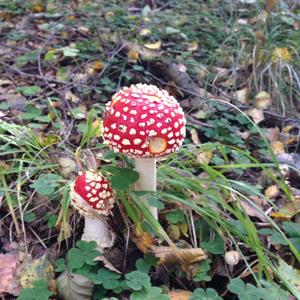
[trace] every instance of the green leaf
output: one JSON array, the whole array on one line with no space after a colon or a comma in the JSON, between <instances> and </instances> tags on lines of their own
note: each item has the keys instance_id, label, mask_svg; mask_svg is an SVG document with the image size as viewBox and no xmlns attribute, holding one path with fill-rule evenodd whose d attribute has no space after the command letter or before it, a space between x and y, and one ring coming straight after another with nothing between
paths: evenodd
<instances>
[{"instance_id":1,"label":"green leaf","mask_svg":"<svg viewBox=\"0 0 300 300\"><path fill-rule=\"evenodd\" d=\"M210 270L211 266L210 268L211 261L209 258L198 265L196 273L193 278L194 281L197 282L206 281L210 281L211 279L211 277L207 274Z\"/></svg>"},{"instance_id":2,"label":"green leaf","mask_svg":"<svg viewBox=\"0 0 300 300\"><path fill-rule=\"evenodd\" d=\"M242 300L258 300L262 299L260 290L253 285L248 283L246 284L239 278L233 278L227 286L228 290L233 293L238 295L239 299Z\"/></svg>"},{"instance_id":3,"label":"green leaf","mask_svg":"<svg viewBox=\"0 0 300 300\"><path fill-rule=\"evenodd\" d=\"M65 47L64 47L60 49L63 53L64 56L67 57L74 57L78 56L79 52L79 50L75 48Z\"/></svg>"},{"instance_id":4,"label":"green leaf","mask_svg":"<svg viewBox=\"0 0 300 300\"><path fill-rule=\"evenodd\" d=\"M146 199L147 202L149 206L155 207L159 209L164 209L165 207L166 206L162 203L164 202L159 201L156 197L152 196L148 196Z\"/></svg>"},{"instance_id":5,"label":"green leaf","mask_svg":"<svg viewBox=\"0 0 300 300\"><path fill-rule=\"evenodd\" d=\"M170 297L167 295L162 294L162 289L157 287L151 287L151 288L140 290L142 291L137 292L133 292L130 297L130 300L170 300Z\"/></svg>"},{"instance_id":6,"label":"green leaf","mask_svg":"<svg viewBox=\"0 0 300 300\"><path fill-rule=\"evenodd\" d=\"M51 295L52 297L53 293L48 290L48 284L46 280L39 280L34 282L33 281L33 286L32 288L28 288L22 289L20 294L17 300L48 300Z\"/></svg>"},{"instance_id":7,"label":"green leaf","mask_svg":"<svg viewBox=\"0 0 300 300\"><path fill-rule=\"evenodd\" d=\"M31 183L30 187L35 189L40 195L44 195L45 196L50 195L56 190L54 189L60 185L59 180L63 179L60 176L56 174L41 174L37 180L32 184Z\"/></svg>"},{"instance_id":8,"label":"green leaf","mask_svg":"<svg viewBox=\"0 0 300 300\"><path fill-rule=\"evenodd\" d=\"M25 96L33 96L38 94L41 93L42 89L40 87L36 86L26 86L22 87L17 87L16 90L17 92L21 93Z\"/></svg>"},{"instance_id":9,"label":"green leaf","mask_svg":"<svg viewBox=\"0 0 300 300\"><path fill-rule=\"evenodd\" d=\"M298 286L300 285L300 271L296 269L294 269L291 265L287 264L284 260L280 259L279 262L278 271L282 273L286 280Z\"/></svg>"},{"instance_id":10,"label":"green leaf","mask_svg":"<svg viewBox=\"0 0 300 300\"><path fill-rule=\"evenodd\" d=\"M111 181L112 187L117 190L128 190L130 186L138 180L139 176L138 172L135 171L129 168L120 168L112 166L105 166L103 169L108 172L112 174Z\"/></svg>"},{"instance_id":11,"label":"green leaf","mask_svg":"<svg viewBox=\"0 0 300 300\"><path fill-rule=\"evenodd\" d=\"M136 261L135 265L138 271L145 273L148 273L149 269L153 266L155 266L157 262L157 258L153 255L145 253L147 254L144 255L144 259L140 258Z\"/></svg>"},{"instance_id":12,"label":"green leaf","mask_svg":"<svg viewBox=\"0 0 300 300\"><path fill-rule=\"evenodd\" d=\"M65 260L62 258L60 258L56 260L55 264L56 268L55 267L55 272L62 272L66 270Z\"/></svg>"},{"instance_id":13,"label":"green leaf","mask_svg":"<svg viewBox=\"0 0 300 300\"><path fill-rule=\"evenodd\" d=\"M167 221L171 224L186 223L186 218L184 212L181 210L177 209L167 214L166 217Z\"/></svg>"},{"instance_id":14,"label":"green leaf","mask_svg":"<svg viewBox=\"0 0 300 300\"><path fill-rule=\"evenodd\" d=\"M32 120L42 115L42 111L34 106L30 104L28 104L25 109L26 111L19 116L24 120Z\"/></svg>"},{"instance_id":15,"label":"green leaf","mask_svg":"<svg viewBox=\"0 0 300 300\"><path fill-rule=\"evenodd\" d=\"M97 276L98 283L103 285L104 288L112 290L115 289L120 286L120 281L121 275L117 273L111 271L105 268L100 268L102 269L99 269Z\"/></svg>"},{"instance_id":16,"label":"green leaf","mask_svg":"<svg viewBox=\"0 0 300 300\"><path fill-rule=\"evenodd\" d=\"M76 248L71 248L73 249L70 249L67 256L68 260L68 265L71 269L72 270L79 269L83 267L85 262L85 256L84 256L82 251L81 250Z\"/></svg>"},{"instance_id":17,"label":"green leaf","mask_svg":"<svg viewBox=\"0 0 300 300\"><path fill-rule=\"evenodd\" d=\"M24 221L27 222L31 222L35 220L36 218L37 217L35 212L29 212L25 214L24 215Z\"/></svg>"},{"instance_id":18,"label":"green leaf","mask_svg":"<svg viewBox=\"0 0 300 300\"><path fill-rule=\"evenodd\" d=\"M194 290L193 295L188 299L191 300L222 300L221 296L220 298L219 296L215 290L211 288L206 289L206 290L200 288L196 288L198 289Z\"/></svg>"},{"instance_id":19,"label":"green leaf","mask_svg":"<svg viewBox=\"0 0 300 300\"><path fill-rule=\"evenodd\" d=\"M224 254L224 242L222 238L218 235L216 235L214 240L208 241L210 242L202 242L201 246L206 250L211 253L214 254Z\"/></svg>"},{"instance_id":20,"label":"green leaf","mask_svg":"<svg viewBox=\"0 0 300 300\"><path fill-rule=\"evenodd\" d=\"M97 247L97 243L94 241L88 241L90 242L86 241L80 240L78 242L77 240L76 246L83 251L84 251L88 252L96 249Z\"/></svg>"},{"instance_id":21,"label":"green leaf","mask_svg":"<svg viewBox=\"0 0 300 300\"><path fill-rule=\"evenodd\" d=\"M148 275L142 272L138 271L134 271L130 273L126 273L125 277L127 280L126 285L127 283L127 286L134 290L141 290L144 286L146 289L151 287L150 278Z\"/></svg>"}]
</instances>

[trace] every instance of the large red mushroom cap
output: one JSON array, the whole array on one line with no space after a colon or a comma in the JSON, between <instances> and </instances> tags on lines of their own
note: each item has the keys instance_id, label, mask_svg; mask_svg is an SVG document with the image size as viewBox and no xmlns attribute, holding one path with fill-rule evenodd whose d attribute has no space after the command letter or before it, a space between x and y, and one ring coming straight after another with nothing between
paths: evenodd
<instances>
[{"instance_id":1,"label":"large red mushroom cap","mask_svg":"<svg viewBox=\"0 0 300 300\"><path fill-rule=\"evenodd\" d=\"M103 135L105 143L109 144L114 151L123 153L131 157L144 158L149 158L161 156L171 153L179 148L182 144L186 133L185 128L186 121L182 109L174 97L168 94L168 92L153 85L141 84L136 84L122 89L112 97L112 101L107 104L104 120L104 133Z\"/></svg>"},{"instance_id":2,"label":"large red mushroom cap","mask_svg":"<svg viewBox=\"0 0 300 300\"><path fill-rule=\"evenodd\" d=\"M76 178L74 182L71 186L71 200L73 205L78 209L81 214L88 215L95 214L108 215L113 207L114 201L113 192L109 184L103 175L99 172L88 171L83 173Z\"/></svg>"}]
</instances>

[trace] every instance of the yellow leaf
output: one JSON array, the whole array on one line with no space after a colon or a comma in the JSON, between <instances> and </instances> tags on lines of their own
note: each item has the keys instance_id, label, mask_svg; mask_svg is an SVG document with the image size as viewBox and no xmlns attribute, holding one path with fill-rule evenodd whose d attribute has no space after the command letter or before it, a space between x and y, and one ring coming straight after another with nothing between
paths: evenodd
<instances>
[{"instance_id":1,"label":"yellow leaf","mask_svg":"<svg viewBox=\"0 0 300 300\"><path fill-rule=\"evenodd\" d=\"M54 271L53 267L50 263L46 256L44 254L44 256L38 259L36 259L32 260L31 256L27 256L26 258L22 264L21 270L20 283L23 288L30 287L32 287L32 283L37 280L44 279L48 281L54 278Z\"/></svg>"},{"instance_id":2,"label":"yellow leaf","mask_svg":"<svg viewBox=\"0 0 300 300\"><path fill-rule=\"evenodd\" d=\"M97 60L93 62L92 65L92 66L94 70L95 71L99 72L100 71L104 68L105 64L101 61L99 60Z\"/></svg>"},{"instance_id":3,"label":"yellow leaf","mask_svg":"<svg viewBox=\"0 0 300 300\"><path fill-rule=\"evenodd\" d=\"M161 47L161 41L158 41L154 43L149 43L144 45L145 48L153 50L159 50Z\"/></svg>"},{"instance_id":4,"label":"yellow leaf","mask_svg":"<svg viewBox=\"0 0 300 300\"><path fill-rule=\"evenodd\" d=\"M193 293L189 291L179 290L172 290L168 293L168 297L169 296L171 300L186 300L190 299L190 298L192 294Z\"/></svg>"},{"instance_id":5,"label":"yellow leaf","mask_svg":"<svg viewBox=\"0 0 300 300\"><path fill-rule=\"evenodd\" d=\"M179 227L179 228L182 234L186 237L188 237L188 226L185 222L184 224L180 224Z\"/></svg>"},{"instance_id":6,"label":"yellow leaf","mask_svg":"<svg viewBox=\"0 0 300 300\"><path fill-rule=\"evenodd\" d=\"M213 151L209 150L203 150L205 151L201 151L198 155L197 153L197 158L198 162L200 162L202 164L209 164L213 155Z\"/></svg>"},{"instance_id":7,"label":"yellow leaf","mask_svg":"<svg viewBox=\"0 0 300 300\"><path fill-rule=\"evenodd\" d=\"M100 137L102 135L103 131L103 123L100 119L96 119L92 124L92 128L94 129L94 136L96 137Z\"/></svg>"},{"instance_id":8,"label":"yellow leaf","mask_svg":"<svg viewBox=\"0 0 300 300\"><path fill-rule=\"evenodd\" d=\"M134 243L135 243L138 249L144 253L148 253L154 244L155 242L154 238L148 233L142 230L142 229L139 225L135 225L132 229L132 239Z\"/></svg>"},{"instance_id":9,"label":"yellow leaf","mask_svg":"<svg viewBox=\"0 0 300 300\"><path fill-rule=\"evenodd\" d=\"M171 239L176 240L178 240L180 237L180 230L178 226L173 224L169 226L168 225L167 232Z\"/></svg>"},{"instance_id":10,"label":"yellow leaf","mask_svg":"<svg viewBox=\"0 0 300 300\"><path fill-rule=\"evenodd\" d=\"M149 36L151 34L151 30L150 30L146 28L142 29L141 29L139 33L140 33L141 36Z\"/></svg>"},{"instance_id":11,"label":"yellow leaf","mask_svg":"<svg viewBox=\"0 0 300 300\"><path fill-rule=\"evenodd\" d=\"M281 220L289 220L294 217L294 216L300 212L300 201L299 199L295 199L297 200L287 202L287 203L276 212L273 211L271 214L271 217Z\"/></svg>"},{"instance_id":12,"label":"yellow leaf","mask_svg":"<svg viewBox=\"0 0 300 300\"><path fill-rule=\"evenodd\" d=\"M194 144L200 144L200 140L196 129L192 128L190 132L192 141Z\"/></svg>"},{"instance_id":13,"label":"yellow leaf","mask_svg":"<svg viewBox=\"0 0 300 300\"><path fill-rule=\"evenodd\" d=\"M70 21L75 21L77 19L75 15L70 15L70 17L69 15L67 19Z\"/></svg>"},{"instance_id":14,"label":"yellow leaf","mask_svg":"<svg viewBox=\"0 0 300 300\"><path fill-rule=\"evenodd\" d=\"M197 42L195 41L194 41L188 45L187 50L193 52L198 50L198 46L199 47Z\"/></svg>"},{"instance_id":15,"label":"yellow leaf","mask_svg":"<svg viewBox=\"0 0 300 300\"><path fill-rule=\"evenodd\" d=\"M236 100L241 103L244 104L246 104L248 102L249 94L249 89L247 88L246 88L236 91L235 96Z\"/></svg>"},{"instance_id":16,"label":"yellow leaf","mask_svg":"<svg viewBox=\"0 0 300 300\"><path fill-rule=\"evenodd\" d=\"M253 108L253 109L246 111L246 114L252 118L254 123L257 124L263 121L264 119L264 115L263 111L256 108Z\"/></svg>"},{"instance_id":17,"label":"yellow leaf","mask_svg":"<svg viewBox=\"0 0 300 300\"><path fill-rule=\"evenodd\" d=\"M110 20L114 18L115 14L114 12L110 11L109 11L105 13L105 19L109 21Z\"/></svg>"},{"instance_id":18,"label":"yellow leaf","mask_svg":"<svg viewBox=\"0 0 300 300\"><path fill-rule=\"evenodd\" d=\"M272 143L271 144L272 149L274 153L275 155L276 153L276 155L285 153L284 144L280 141L276 141Z\"/></svg>"},{"instance_id":19,"label":"yellow leaf","mask_svg":"<svg viewBox=\"0 0 300 300\"><path fill-rule=\"evenodd\" d=\"M268 108L272 103L272 99L270 95L266 92L263 91L259 93L255 96L255 105L257 108L264 109Z\"/></svg>"},{"instance_id":20,"label":"yellow leaf","mask_svg":"<svg viewBox=\"0 0 300 300\"><path fill-rule=\"evenodd\" d=\"M78 97L74 94L73 94L71 90L67 90L69 91L66 91L65 95L65 99L74 103L78 102L79 101Z\"/></svg>"},{"instance_id":21,"label":"yellow leaf","mask_svg":"<svg viewBox=\"0 0 300 300\"><path fill-rule=\"evenodd\" d=\"M295 127L293 125L289 125L282 128L282 133L288 133Z\"/></svg>"},{"instance_id":22,"label":"yellow leaf","mask_svg":"<svg viewBox=\"0 0 300 300\"><path fill-rule=\"evenodd\" d=\"M290 51L289 52L288 48L277 48L273 51L271 59L273 63L277 63L282 62L287 63L291 61L292 57Z\"/></svg>"},{"instance_id":23,"label":"yellow leaf","mask_svg":"<svg viewBox=\"0 0 300 300\"><path fill-rule=\"evenodd\" d=\"M139 58L139 52L135 50L131 49L130 51L129 49L128 55L127 53L129 61L135 63L136 63Z\"/></svg>"},{"instance_id":24,"label":"yellow leaf","mask_svg":"<svg viewBox=\"0 0 300 300\"><path fill-rule=\"evenodd\" d=\"M266 189L264 193L266 197L270 198L268 199L276 198L280 193L280 191L277 185L273 185L271 186L270 186Z\"/></svg>"},{"instance_id":25,"label":"yellow leaf","mask_svg":"<svg viewBox=\"0 0 300 300\"><path fill-rule=\"evenodd\" d=\"M40 13L45 11L45 6L39 3L37 4L36 4L32 7L32 11L35 13Z\"/></svg>"}]
</instances>

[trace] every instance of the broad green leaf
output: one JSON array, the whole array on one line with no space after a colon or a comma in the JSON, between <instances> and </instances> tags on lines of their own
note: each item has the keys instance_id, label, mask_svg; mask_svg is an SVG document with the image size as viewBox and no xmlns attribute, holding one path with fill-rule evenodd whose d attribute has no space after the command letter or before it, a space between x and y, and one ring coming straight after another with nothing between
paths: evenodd
<instances>
[{"instance_id":1,"label":"broad green leaf","mask_svg":"<svg viewBox=\"0 0 300 300\"><path fill-rule=\"evenodd\" d=\"M222 299L214 289L210 288L209 288L205 290L200 288L196 288L198 289L194 290L193 295L188 299L191 300L222 300Z\"/></svg>"},{"instance_id":2,"label":"broad green leaf","mask_svg":"<svg viewBox=\"0 0 300 300\"><path fill-rule=\"evenodd\" d=\"M214 240L213 240L206 242L202 242L201 246L206 250L211 253L214 254L223 254L224 252L224 242L222 238L218 235L216 235Z\"/></svg>"},{"instance_id":3,"label":"broad green leaf","mask_svg":"<svg viewBox=\"0 0 300 300\"><path fill-rule=\"evenodd\" d=\"M127 280L126 284L132 289L138 291L136 290L140 290L144 287L145 288L149 288L151 287L150 278L148 275L142 272L138 271L134 271L130 273L128 273L124 276Z\"/></svg>"},{"instance_id":4,"label":"broad green leaf","mask_svg":"<svg viewBox=\"0 0 300 300\"><path fill-rule=\"evenodd\" d=\"M67 257L68 261L68 265L71 269L72 270L79 269L83 267L85 262L85 256L84 256L82 251L81 250L76 248L73 248L69 250Z\"/></svg>"},{"instance_id":5,"label":"broad green leaf","mask_svg":"<svg viewBox=\"0 0 300 300\"><path fill-rule=\"evenodd\" d=\"M32 288L28 288L22 289L20 294L17 300L48 300L51 295L52 297L53 293L49 291L48 286L48 284L46 280L38 280L33 283L33 287Z\"/></svg>"},{"instance_id":6,"label":"broad green leaf","mask_svg":"<svg viewBox=\"0 0 300 300\"><path fill-rule=\"evenodd\" d=\"M32 184L31 183L30 187L35 189L40 195L46 195L44 196L50 195L56 190L54 189L60 185L59 179L60 180L62 179L61 176L60 176L56 174L41 174L37 180Z\"/></svg>"},{"instance_id":7,"label":"broad green leaf","mask_svg":"<svg viewBox=\"0 0 300 300\"><path fill-rule=\"evenodd\" d=\"M21 93L25 96L34 96L40 93L41 93L42 89L40 87L36 86L26 86L22 87L17 87L16 90L17 92Z\"/></svg>"}]
</instances>

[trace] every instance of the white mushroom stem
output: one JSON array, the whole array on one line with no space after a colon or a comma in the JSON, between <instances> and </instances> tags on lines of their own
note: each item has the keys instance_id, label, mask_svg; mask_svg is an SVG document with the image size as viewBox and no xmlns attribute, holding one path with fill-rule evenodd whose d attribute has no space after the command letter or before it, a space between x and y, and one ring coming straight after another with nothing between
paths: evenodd
<instances>
[{"instance_id":1,"label":"white mushroom stem","mask_svg":"<svg viewBox=\"0 0 300 300\"><path fill-rule=\"evenodd\" d=\"M82 240L89 241L96 241L97 245L97 249L101 252L106 248L109 248L113 246L115 239L115 233L111 229L105 219L107 217L97 214L95 211L79 194L73 193L72 198L73 196L73 202L76 202L76 207L80 214L84 216L85 220L84 233L83 231Z\"/></svg>"},{"instance_id":2,"label":"white mushroom stem","mask_svg":"<svg viewBox=\"0 0 300 300\"><path fill-rule=\"evenodd\" d=\"M134 187L135 191L156 191L156 159L154 158L147 158L149 159L141 158L135 158L135 168L136 170L139 174L139 180L136 182ZM148 207L152 214L156 219L158 219L158 215L157 208L152 206L149 206L146 201L146 198L142 199Z\"/></svg>"},{"instance_id":3,"label":"white mushroom stem","mask_svg":"<svg viewBox=\"0 0 300 300\"><path fill-rule=\"evenodd\" d=\"M105 220L104 217L98 216L100 217L92 216L85 216L85 224L84 231L82 236L82 240L89 241L96 241L97 245L97 249L101 252L106 248L110 248L113 246L115 239L115 235Z\"/></svg>"}]
</instances>

